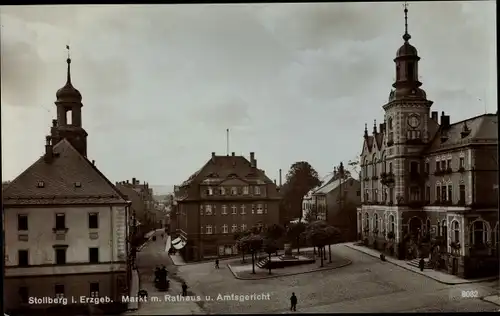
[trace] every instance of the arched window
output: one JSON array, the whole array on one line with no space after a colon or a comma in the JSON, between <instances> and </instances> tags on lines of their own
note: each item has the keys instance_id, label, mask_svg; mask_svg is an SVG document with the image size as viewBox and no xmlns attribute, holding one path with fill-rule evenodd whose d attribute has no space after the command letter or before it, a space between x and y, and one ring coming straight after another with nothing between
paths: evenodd
<instances>
[{"instance_id":1,"label":"arched window","mask_svg":"<svg viewBox=\"0 0 500 316\"><path fill-rule=\"evenodd\" d=\"M378 230L378 214L375 214L374 217L374 230Z\"/></svg>"},{"instance_id":2,"label":"arched window","mask_svg":"<svg viewBox=\"0 0 500 316\"><path fill-rule=\"evenodd\" d=\"M452 225L453 235L453 241L457 243L461 242L460 241L460 227L458 221L454 221Z\"/></svg>"},{"instance_id":3,"label":"arched window","mask_svg":"<svg viewBox=\"0 0 500 316\"><path fill-rule=\"evenodd\" d=\"M389 131L391 131L393 127L392 120L391 116L390 118L389 116L388 123L388 127Z\"/></svg>"},{"instance_id":4,"label":"arched window","mask_svg":"<svg viewBox=\"0 0 500 316\"><path fill-rule=\"evenodd\" d=\"M471 244L474 245L482 245L486 244L487 240L487 228L484 221L480 220L476 221L472 224Z\"/></svg>"},{"instance_id":5,"label":"arched window","mask_svg":"<svg viewBox=\"0 0 500 316\"><path fill-rule=\"evenodd\" d=\"M373 177L377 176L377 160L374 154L372 162L372 175Z\"/></svg>"},{"instance_id":6,"label":"arched window","mask_svg":"<svg viewBox=\"0 0 500 316\"><path fill-rule=\"evenodd\" d=\"M395 220L394 215L390 215L389 219L390 223L390 231L394 233L395 231Z\"/></svg>"}]
</instances>

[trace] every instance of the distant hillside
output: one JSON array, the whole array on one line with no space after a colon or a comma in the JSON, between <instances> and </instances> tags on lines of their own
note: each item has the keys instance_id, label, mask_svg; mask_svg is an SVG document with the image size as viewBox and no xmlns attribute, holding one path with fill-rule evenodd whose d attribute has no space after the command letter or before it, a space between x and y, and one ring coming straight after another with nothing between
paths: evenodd
<instances>
[{"instance_id":1,"label":"distant hillside","mask_svg":"<svg viewBox=\"0 0 500 316\"><path fill-rule=\"evenodd\" d=\"M173 193L174 187L173 185L151 185L150 183L149 187L153 189L153 193L155 196L160 195L166 195L172 193Z\"/></svg>"}]
</instances>

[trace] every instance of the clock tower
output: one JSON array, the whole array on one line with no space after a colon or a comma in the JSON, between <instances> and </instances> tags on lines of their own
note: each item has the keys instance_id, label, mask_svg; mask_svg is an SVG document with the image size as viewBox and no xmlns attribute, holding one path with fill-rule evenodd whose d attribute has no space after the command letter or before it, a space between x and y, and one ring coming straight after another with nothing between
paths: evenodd
<instances>
[{"instance_id":1,"label":"clock tower","mask_svg":"<svg viewBox=\"0 0 500 316\"><path fill-rule=\"evenodd\" d=\"M424 198L423 194L424 190L423 181L418 179L424 172L424 163L420 157L423 147L431 140L429 133L430 109L433 102L427 99L425 91L420 88L423 84L419 81L418 68L419 57L416 48L409 43L411 37L408 31L408 9L405 3L405 32L403 36L404 44L398 49L395 60L396 79L389 96L388 103L383 106L385 113L385 122L387 123L386 136L384 141L387 149L386 159L392 166L395 177L395 183L393 201L401 205Z\"/></svg>"}]
</instances>

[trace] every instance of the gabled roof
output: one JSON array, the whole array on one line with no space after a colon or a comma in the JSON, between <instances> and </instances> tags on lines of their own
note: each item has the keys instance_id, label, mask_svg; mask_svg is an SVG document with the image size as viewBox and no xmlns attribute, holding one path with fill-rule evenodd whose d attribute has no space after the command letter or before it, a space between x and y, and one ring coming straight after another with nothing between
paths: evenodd
<instances>
[{"instance_id":1,"label":"gabled roof","mask_svg":"<svg viewBox=\"0 0 500 316\"><path fill-rule=\"evenodd\" d=\"M336 179L324 185L318 189L312 194L315 195L320 195L327 194L332 191L339 187L341 183L346 183L349 179L353 179L351 178L347 178L345 179Z\"/></svg>"},{"instance_id":2,"label":"gabled roof","mask_svg":"<svg viewBox=\"0 0 500 316\"><path fill-rule=\"evenodd\" d=\"M52 162L48 163L41 157L15 179L3 191L4 205L47 205L102 204L127 204L127 199L118 190L89 160L78 152L67 140L63 139L53 147L54 156ZM43 187L39 187L39 183L43 183Z\"/></svg>"},{"instance_id":3,"label":"gabled roof","mask_svg":"<svg viewBox=\"0 0 500 316\"><path fill-rule=\"evenodd\" d=\"M136 214L139 218L145 211L145 207L144 202L141 197L140 194L134 187L128 186L125 184L119 184L118 183L117 188L124 196L126 196L129 201L131 201L131 207L132 211L131 213L135 211Z\"/></svg>"},{"instance_id":4,"label":"gabled roof","mask_svg":"<svg viewBox=\"0 0 500 316\"><path fill-rule=\"evenodd\" d=\"M425 151L427 154L444 148L449 149L456 146L461 146L479 141L485 145L484 141L490 140L491 142L485 144L493 144L498 138L498 117L494 114L485 114L474 117L452 124L447 128L440 127L435 136ZM443 142L441 139L441 135L446 135L447 139ZM467 128L468 132L462 136L462 132Z\"/></svg>"}]
</instances>

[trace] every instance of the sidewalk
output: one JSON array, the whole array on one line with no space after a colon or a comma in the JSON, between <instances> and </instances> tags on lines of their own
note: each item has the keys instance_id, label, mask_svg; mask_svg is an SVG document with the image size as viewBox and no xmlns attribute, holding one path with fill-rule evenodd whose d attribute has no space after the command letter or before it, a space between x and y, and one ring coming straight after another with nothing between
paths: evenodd
<instances>
[{"instance_id":1,"label":"sidewalk","mask_svg":"<svg viewBox=\"0 0 500 316\"><path fill-rule=\"evenodd\" d=\"M457 276L438 271L428 269L424 269L424 272L417 268L409 265L407 261L395 259L387 256L386 261L405 269L425 276L434 280L441 283L450 285L463 284L483 282L488 281L492 281L498 279L498 277L493 277L474 279L466 280L468 279L463 279ZM362 246L358 246L353 243L349 243L344 245L347 247L353 249L379 259L380 257L380 252L370 248Z\"/></svg>"},{"instance_id":2,"label":"sidewalk","mask_svg":"<svg viewBox=\"0 0 500 316\"><path fill-rule=\"evenodd\" d=\"M483 300L500 306L500 295L492 295L494 296L488 296L481 299Z\"/></svg>"}]
</instances>

